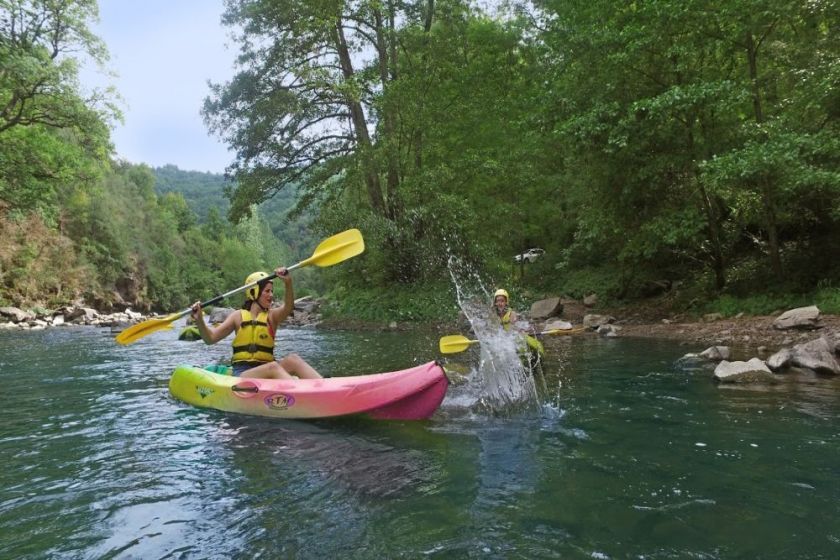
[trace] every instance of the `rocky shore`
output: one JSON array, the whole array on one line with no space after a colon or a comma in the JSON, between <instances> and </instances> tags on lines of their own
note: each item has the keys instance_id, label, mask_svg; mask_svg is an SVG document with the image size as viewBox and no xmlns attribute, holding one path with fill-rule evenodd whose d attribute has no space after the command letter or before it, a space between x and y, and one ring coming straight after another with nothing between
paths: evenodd
<instances>
[{"instance_id":1,"label":"rocky shore","mask_svg":"<svg viewBox=\"0 0 840 560\"><path fill-rule=\"evenodd\" d=\"M776 316L739 316L732 318L725 318L718 314L710 314L697 321L686 321L675 318L663 318L655 322L638 315L621 318L621 313L591 313L586 302L563 301L558 297L534 303L529 316L539 330L570 329L578 321L590 331L606 337L633 337L671 339L698 351L686 353L678 362L677 366L686 369L714 369L714 380L725 383L778 382L781 376L791 372L805 373L813 376L840 379L840 317L833 315L822 315L816 305L789 310Z\"/></svg>"},{"instance_id":2,"label":"rocky shore","mask_svg":"<svg viewBox=\"0 0 840 560\"><path fill-rule=\"evenodd\" d=\"M737 316L729 319L718 315L707 315L700 320L689 321L676 317L665 317L652 322L649 315L632 313L622 316L622 311L591 313L591 303L550 298L536 303L531 307L529 319L537 330L566 329L582 326L592 335L666 339L678 342L690 350L680 362L687 367L704 366L715 367L715 380L727 382L772 380L773 375L794 369L840 378L840 315L824 315L814 306L790 310L777 316ZM149 317L129 309L115 313L103 314L94 309L78 305L70 305L54 310L25 311L14 307L0 307L0 330L18 329L35 330L68 325L110 327L114 333ZM319 302L311 298L301 298L295 301L295 312L287 321L290 326L316 326L320 323ZM221 322L232 309L216 308L209 315L209 322ZM386 330L394 330L401 326L391 323ZM351 321L345 327L354 328Z\"/></svg>"},{"instance_id":3,"label":"rocky shore","mask_svg":"<svg viewBox=\"0 0 840 560\"><path fill-rule=\"evenodd\" d=\"M687 345L726 345L741 349L743 352L774 353L782 348L806 341L825 333L834 337L840 336L840 315L821 315L816 328L803 330L780 330L773 326L776 316L744 316L735 318L715 319L710 321L678 322L620 322L621 336L668 339L678 341Z\"/></svg>"}]
</instances>

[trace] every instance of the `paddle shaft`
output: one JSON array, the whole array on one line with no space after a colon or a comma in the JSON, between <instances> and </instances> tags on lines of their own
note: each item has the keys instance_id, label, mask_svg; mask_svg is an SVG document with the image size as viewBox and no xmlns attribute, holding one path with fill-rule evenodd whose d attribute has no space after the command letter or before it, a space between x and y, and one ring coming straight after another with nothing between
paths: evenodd
<instances>
[{"instance_id":1,"label":"paddle shaft","mask_svg":"<svg viewBox=\"0 0 840 560\"><path fill-rule=\"evenodd\" d=\"M277 277L276 272L272 272L266 277L254 282L238 287L223 294L216 296L201 303L200 305L202 309L222 301L226 298L235 294L246 290L265 282L272 280ZM185 316L192 312L192 307L190 307L171 317L173 321ZM307 259L286 268L289 272L301 266L311 259Z\"/></svg>"}]
</instances>

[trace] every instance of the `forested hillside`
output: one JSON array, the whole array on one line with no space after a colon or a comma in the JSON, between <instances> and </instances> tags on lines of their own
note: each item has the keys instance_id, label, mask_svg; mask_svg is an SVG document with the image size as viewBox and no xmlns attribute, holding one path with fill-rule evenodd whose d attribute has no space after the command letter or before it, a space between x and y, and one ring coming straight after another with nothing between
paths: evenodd
<instances>
[{"instance_id":1,"label":"forested hillside","mask_svg":"<svg viewBox=\"0 0 840 560\"><path fill-rule=\"evenodd\" d=\"M749 298L757 310L771 311L781 301L827 301L840 310L840 261L832 257L840 243L840 5L837 0L793 3L779 0L665 0L623 3L604 0L515 2L491 13L476 3L459 0L402 2L275 0L228 1L224 22L233 31L240 64L230 82L214 84L202 110L209 127L233 150L229 214L239 225L227 224L219 176L112 162L108 125L118 116L107 92L84 93L78 88L76 55L104 59L107 47L88 30L97 8L94 1L13 0L0 5L0 297L4 302L51 304L76 297L103 302L126 299L163 309L239 284L241 273L299 256L320 236L356 226L365 233L366 255L316 276L345 313L378 318L421 318L450 313L452 300L447 261L453 254L491 285L505 285L517 295L598 293L602 300L626 301L670 289L670 303L691 311ZM535 262L514 267L513 255L532 246L546 250ZM302 220L285 218L299 200L307 210Z\"/></svg>"},{"instance_id":2,"label":"forested hillside","mask_svg":"<svg viewBox=\"0 0 840 560\"><path fill-rule=\"evenodd\" d=\"M234 186L226 181L223 174L182 170L172 164L152 169L156 178L155 189L159 196L170 192L182 194L189 208L196 214L199 223L204 224L211 220L215 224L220 220L226 220L230 209L230 203L226 193ZM311 213L305 209L297 210L299 195L297 187L291 186L257 206L260 214L265 219L275 236L290 248L292 257L299 259L304 258L318 240L311 230Z\"/></svg>"},{"instance_id":3,"label":"forested hillside","mask_svg":"<svg viewBox=\"0 0 840 560\"><path fill-rule=\"evenodd\" d=\"M226 183L224 175L206 172L182 170L174 165L152 168L156 180L155 185L156 194L160 195L172 192L180 193L185 199L189 207L196 215L200 223L207 222L211 209L215 209L220 216L226 216L230 207L229 201L225 194Z\"/></svg>"}]
</instances>

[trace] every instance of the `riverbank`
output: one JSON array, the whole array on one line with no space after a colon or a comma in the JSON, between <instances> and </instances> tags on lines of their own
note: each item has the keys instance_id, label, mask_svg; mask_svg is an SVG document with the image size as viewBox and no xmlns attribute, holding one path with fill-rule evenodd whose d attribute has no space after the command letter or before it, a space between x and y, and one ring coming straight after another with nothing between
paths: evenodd
<instances>
[{"instance_id":1,"label":"riverbank","mask_svg":"<svg viewBox=\"0 0 840 560\"><path fill-rule=\"evenodd\" d=\"M840 338L840 315L821 315L819 319L819 328L811 330L777 330L772 325L777 316L747 316L709 321L699 321L663 322L655 323L633 320L618 323L620 336L649 338L670 339L686 344L743 346L757 349L762 348L769 354L788 346L816 338L823 334L835 338Z\"/></svg>"},{"instance_id":2,"label":"riverbank","mask_svg":"<svg viewBox=\"0 0 840 560\"><path fill-rule=\"evenodd\" d=\"M779 350L823 335L840 340L840 315L820 315L816 329L799 330L795 329L779 330L772 326L778 315L732 317L728 318L694 319L677 317L655 320L653 310L637 309L598 309L598 315L613 317L616 336L673 340L687 346L702 346L723 345L746 349L753 352L770 354ZM56 311L39 314L8 308L0 309L0 327L11 328L38 329L65 324L120 327L143 320L146 316L130 311L101 316L93 309L69 306ZM319 320L315 309L301 308L288 323L293 326L311 326L324 330L391 331L431 330L445 334L460 333L464 327L457 322L418 323L392 321L388 323L347 318ZM567 317L575 327L581 324L582 317ZM542 328L542 322L536 322L535 327Z\"/></svg>"}]
</instances>

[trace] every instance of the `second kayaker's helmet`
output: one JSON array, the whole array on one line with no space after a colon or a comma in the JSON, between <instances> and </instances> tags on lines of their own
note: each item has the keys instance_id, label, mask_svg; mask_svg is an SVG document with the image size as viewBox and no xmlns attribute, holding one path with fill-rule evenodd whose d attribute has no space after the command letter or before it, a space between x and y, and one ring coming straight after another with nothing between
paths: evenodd
<instances>
[{"instance_id":1,"label":"second kayaker's helmet","mask_svg":"<svg viewBox=\"0 0 840 560\"><path fill-rule=\"evenodd\" d=\"M268 281L266 280L258 283L258 284L246 290L246 296L248 300L256 301L258 298L263 288ZM269 277L268 273L262 271L258 271L249 275L245 280L246 285Z\"/></svg>"},{"instance_id":2,"label":"second kayaker's helmet","mask_svg":"<svg viewBox=\"0 0 840 560\"><path fill-rule=\"evenodd\" d=\"M494 301L499 296L504 296L506 300L506 302L509 301L509 295L507 291L503 289L498 289L494 294L494 298L493 296Z\"/></svg>"}]
</instances>

